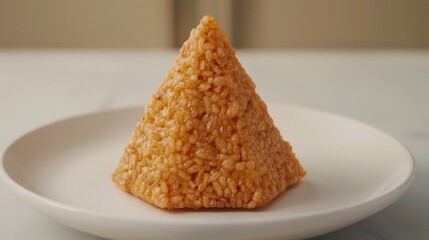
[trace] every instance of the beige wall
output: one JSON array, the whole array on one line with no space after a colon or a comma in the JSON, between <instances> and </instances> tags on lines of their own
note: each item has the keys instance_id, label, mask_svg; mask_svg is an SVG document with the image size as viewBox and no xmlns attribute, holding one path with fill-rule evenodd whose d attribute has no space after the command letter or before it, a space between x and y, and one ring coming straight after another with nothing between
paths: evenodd
<instances>
[{"instance_id":1,"label":"beige wall","mask_svg":"<svg viewBox=\"0 0 429 240\"><path fill-rule=\"evenodd\" d=\"M407 47L412 48L429 47L429 1L425 0L290 0L283 1L279 0L240 0L234 2L234 11L240 13L235 15L234 28L234 38L236 45L243 47L379 47L383 48L398 47Z\"/></svg>"},{"instance_id":2,"label":"beige wall","mask_svg":"<svg viewBox=\"0 0 429 240\"><path fill-rule=\"evenodd\" d=\"M429 0L236 0L232 1L228 0L0 0L0 47L65 48L145 48L180 46L187 37L191 28L195 26L203 14L210 14L216 16L236 47L283 47L287 48L302 47L306 48L329 47L351 48L360 47L379 47L384 48L395 47L414 48L429 47Z\"/></svg>"},{"instance_id":3,"label":"beige wall","mask_svg":"<svg viewBox=\"0 0 429 240\"><path fill-rule=\"evenodd\" d=\"M132 48L155 47L172 47L174 42L173 23L173 2L168 0L41 0L0 0L0 47L39 47L43 48L50 47L65 47L80 48L85 47L94 48Z\"/></svg>"}]
</instances>

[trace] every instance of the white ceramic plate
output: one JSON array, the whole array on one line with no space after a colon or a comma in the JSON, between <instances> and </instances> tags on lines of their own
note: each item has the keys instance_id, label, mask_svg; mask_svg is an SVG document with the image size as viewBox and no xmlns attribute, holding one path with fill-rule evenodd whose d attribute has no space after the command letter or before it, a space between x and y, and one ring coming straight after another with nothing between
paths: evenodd
<instances>
[{"instance_id":1,"label":"white ceramic plate","mask_svg":"<svg viewBox=\"0 0 429 240\"><path fill-rule=\"evenodd\" d=\"M116 239L298 239L315 236L338 229L358 221L388 206L400 197L409 185L414 173L414 162L408 150L392 137L370 126L341 116L291 106L270 106L270 113L285 138L291 142L297 155L308 173L302 182L277 198L266 207L254 211L238 210L197 210L165 211L152 206L118 189L112 182L110 177L134 126L144 108L131 108L104 112L81 116L54 123L31 132L20 138L10 146L4 156L0 175L8 187L23 201L34 208L66 225L98 236Z\"/></svg>"}]
</instances>

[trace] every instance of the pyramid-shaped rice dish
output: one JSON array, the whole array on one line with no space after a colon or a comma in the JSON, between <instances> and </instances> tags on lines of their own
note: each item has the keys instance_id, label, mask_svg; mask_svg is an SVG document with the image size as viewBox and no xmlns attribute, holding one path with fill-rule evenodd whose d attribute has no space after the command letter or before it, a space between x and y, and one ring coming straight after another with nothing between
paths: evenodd
<instances>
[{"instance_id":1,"label":"pyramid-shaped rice dish","mask_svg":"<svg viewBox=\"0 0 429 240\"><path fill-rule=\"evenodd\" d=\"M292 151L291 145L283 139L268 113L266 105L255 91L255 85L237 60L234 49L214 18L207 15L193 31L181 49L178 57L151 100L146 106L143 115L135 129L116 170L113 174L113 181L122 189L160 208L243 208L250 209L265 205L287 188L299 182L305 172Z\"/></svg>"}]
</instances>

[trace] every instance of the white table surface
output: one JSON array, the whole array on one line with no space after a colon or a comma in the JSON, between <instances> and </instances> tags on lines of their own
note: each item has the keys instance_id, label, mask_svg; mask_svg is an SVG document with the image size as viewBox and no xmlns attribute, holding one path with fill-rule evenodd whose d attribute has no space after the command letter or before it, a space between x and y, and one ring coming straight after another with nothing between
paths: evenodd
<instances>
[{"instance_id":1,"label":"white table surface","mask_svg":"<svg viewBox=\"0 0 429 240\"><path fill-rule=\"evenodd\" d=\"M316 239L427 239L429 233L429 51L381 51L356 51L239 51L238 56L246 70L256 83L258 92L267 103L286 103L329 111L352 117L378 127L402 141L414 155L417 166L416 175L410 188L402 198L390 207L356 224ZM32 129L50 122L78 114L133 105L142 105L148 100L177 55L177 50L153 51L113 51L63 50L59 51L25 50L18 51L0 50L0 153L4 151L12 140ZM81 240L100 239L64 226L28 207L18 200L0 182L0 239L35 240L77 239Z\"/></svg>"}]
</instances>

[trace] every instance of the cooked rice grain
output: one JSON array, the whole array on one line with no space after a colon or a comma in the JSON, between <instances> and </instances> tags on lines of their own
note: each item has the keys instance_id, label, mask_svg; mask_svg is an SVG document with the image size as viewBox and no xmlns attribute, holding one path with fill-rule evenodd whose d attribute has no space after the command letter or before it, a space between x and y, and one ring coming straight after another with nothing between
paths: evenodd
<instances>
[{"instance_id":1,"label":"cooked rice grain","mask_svg":"<svg viewBox=\"0 0 429 240\"><path fill-rule=\"evenodd\" d=\"M235 51L213 17L207 16L201 20L181 49L178 57L158 89L153 95L152 101L146 106L142 117L136 128L113 176L113 181L124 190L160 208L254 208L265 205L288 187L297 183L306 174L295 156L289 143L283 140L267 111L267 107L255 91L255 85L235 57Z\"/></svg>"}]
</instances>

